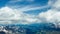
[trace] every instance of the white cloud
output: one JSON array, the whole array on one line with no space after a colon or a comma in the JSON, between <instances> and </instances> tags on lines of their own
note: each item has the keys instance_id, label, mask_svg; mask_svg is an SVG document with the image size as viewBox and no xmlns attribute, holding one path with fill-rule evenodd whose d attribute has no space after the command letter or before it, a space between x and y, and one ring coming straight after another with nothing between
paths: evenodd
<instances>
[{"instance_id":1,"label":"white cloud","mask_svg":"<svg viewBox=\"0 0 60 34\"><path fill-rule=\"evenodd\" d=\"M60 19L60 12L55 10L48 10L47 12L43 12L39 14L40 19L41 18L43 18L47 21L45 22L51 22L55 23L56 20L58 24L59 20L60 21L59 17Z\"/></svg>"},{"instance_id":2,"label":"white cloud","mask_svg":"<svg viewBox=\"0 0 60 34\"><path fill-rule=\"evenodd\" d=\"M0 21L0 24L12 24L12 21L2 21L4 20Z\"/></svg>"},{"instance_id":3,"label":"white cloud","mask_svg":"<svg viewBox=\"0 0 60 34\"><path fill-rule=\"evenodd\" d=\"M59 6L59 4L57 4L57 2L53 5L53 3L50 2L48 2L48 5L45 6L42 6L42 7L31 7L31 6L27 6L22 8L18 8L18 9L13 9L7 6L6 7L3 7L0 9L0 20L2 20L3 21L3 23L5 22L6 23L7 22L8 23L9 22L9 24L14 23L14 22L12 22L11 20L15 20L15 21L18 21L18 23L22 23L22 24L38 23L38 22L41 23L41 22L53 22L55 24L55 23L59 23L60 22L60 13L59 10L58 10L59 8L58 7ZM36 15L25 14L24 11L29 11L30 10L42 9L47 7L52 6L52 9L49 10L45 12L40 13L39 15L36 16ZM57 4L58 6L53 6ZM57 8L54 7L57 7ZM57 8L58 8L58 9Z\"/></svg>"},{"instance_id":4,"label":"white cloud","mask_svg":"<svg viewBox=\"0 0 60 34\"><path fill-rule=\"evenodd\" d=\"M19 23L22 23L22 24L38 23L38 22L41 22L41 20L39 20L39 18L36 15L25 14L24 11L29 11L29 10L43 9L43 8L49 7L49 5L43 6L41 7L39 6L39 7L31 7L31 6L27 6L22 8L18 8L18 9L11 8L8 6L7 5L5 7L0 8L0 21L3 22L4 24L7 23L11 24L11 23L15 23L13 21L18 21ZM14 20L12 21L12 20ZM6 22L4 23L4 22Z\"/></svg>"},{"instance_id":5,"label":"white cloud","mask_svg":"<svg viewBox=\"0 0 60 34\"><path fill-rule=\"evenodd\" d=\"M40 9L51 7L49 5L43 6L33 7L28 5L28 6L22 8L18 8L19 11L23 11L24 13L24 11L35 10L39 9L42 10Z\"/></svg>"},{"instance_id":6,"label":"white cloud","mask_svg":"<svg viewBox=\"0 0 60 34\"><path fill-rule=\"evenodd\" d=\"M56 0L56 1L53 5L53 7L60 8L60 0Z\"/></svg>"},{"instance_id":7,"label":"white cloud","mask_svg":"<svg viewBox=\"0 0 60 34\"><path fill-rule=\"evenodd\" d=\"M18 20L20 15L19 14L17 11L8 7L4 7L0 9L0 20Z\"/></svg>"},{"instance_id":8,"label":"white cloud","mask_svg":"<svg viewBox=\"0 0 60 34\"><path fill-rule=\"evenodd\" d=\"M60 7L60 3L59 5L60 1L60 0L58 0L53 4L51 9L45 12L40 13L39 15L39 19L43 22L52 23L56 25L56 28L60 23L60 9L59 11Z\"/></svg>"},{"instance_id":9,"label":"white cloud","mask_svg":"<svg viewBox=\"0 0 60 34\"><path fill-rule=\"evenodd\" d=\"M22 24L26 24L37 23L38 21L38 19L35 15L23 14L21 17L20 23Z\"/></svg>"},{"instance_id":10,"label":"white cloud","mask_svg":"<svg viewBox=\"0 0 60 34\"><path fill-rule=\"evenodd\" d=\"M56 27L59 26L60 20L60 11L54 10L50 9L52 10L48 10L47 12L43 12L39 14L39 18L41 21L42 22L51 23L55 24Z\"/></svg>"},{"instance_id":11,"label":"white cloud","mask_svg":"<svg viewBox=\"0 0 60 34\"><path fill-rule=\"evenodd\" d=\"M54 4L56 1L57 0L49 0L48 2L48 6L49 4L50 6Z\"/></svg>"},{"instance_id":12,"label":"white cloud","mask_svg":"<svg viewBox=\"0 0 60 34\"><path fill-rule=\"evenodd\" d=\"M6 7L3 7L0 9L0 23L3 23L3 24L13 24L14 22L13 21L18 21L19 23L21 23L21 24L29 24L33 22L37 22L38 19L34 15L25 14L24 11L18 10L18 9L12 9L12 8L6 6ZM14 20L12 21L12 20Z\"/></svg>"}]
</instances>

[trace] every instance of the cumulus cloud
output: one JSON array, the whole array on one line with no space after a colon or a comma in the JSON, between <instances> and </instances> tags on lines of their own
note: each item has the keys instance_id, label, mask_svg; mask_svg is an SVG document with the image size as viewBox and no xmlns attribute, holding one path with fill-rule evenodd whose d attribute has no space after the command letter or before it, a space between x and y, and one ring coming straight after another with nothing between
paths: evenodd
<instances>
[{"instance_id":1,"label":"cumulus cloud","mask_svg":"<svg viewBox=\"0 0 60 34\"><path fill-rule=\"evenodd\" d=\"M51 23L59 23L60 22L60 19L59 19L60 18L60 13L59 10L58 10L60 6L59 5L58 1L54 3L50 1L48 2L48 5L44 6L41 7L39 6L39 7L31 7L31 6L26 6L22 8L18 8L17 10L16 8L14 9L14 8L11 8L8 6L0 8L0 22L3 22L3 23L9 23L9 24L15 23L16 22L16 23L20 23L20 24L41 23L41 22L46 22L49 23L50 21ZM30 10L42 9L47 7L50 7L51 6L52 8L49 10L45 12L41 12L39 15L30 15L30 14L26 14L26 13L24 13L24 11L29 11ZM58 3L58 4L57 3ZM56 5L57 4L57 5ZM58 7L59 6L59 7ZM14 21L14 22L13 21Z\"/></svg>"},{"instance_id":2,"label":"cumulus cloud","mask_svg":"<svg viewBox=\"0 0 60 34\"><path fill-rule=\"evenodd\" d=\"M0 20L15 20L19 19L19 15L20 16L18 12L15 10L8 7L4 7L0 9Z\"/></svg>"},{"instance_id":3,"label":"cumulus cloud","mask_svg":"<svg viewBox=\"0 0 60 34\"><path fill-rule=\"evenodd\" d=\"M56 1L53 5L53 7L60 8L60 3L59 5L60 1L60 0L56 0Z\"/></svg>"},{"instance_id":4,"label":"cumulus cloud","mask_svg":"<svg viewBox=\"0 0 60 34\"><path fill-rule=\"evenodd\" d=\"M40 19L41 18L43 18L47 21L45 22L51 22L55 23L55 22L59 23L60 21L59 17L60 19L60 12L56 10L51 10L53 9L46 11L48 12L43 12L39 14Z\"/></svg>"},{"instance_id":5,"label":"cumulus cloud","mask_svg":"<svg viewBox=\"0 0 60 34\"><path fill-rule=\"evenodd\" d=\"M39 16L39 17L42 22L52 23L56 25L56 26L60 24L60 7L59 9L60 5L59 2L60 4L60 0L55 0L57 1L53 4L51 9L45 12L40 13Z\"/></svg>"},{"instance_id":6,"label":"cumulus cloud","mask_svg":"<svg viewBox=\"0 0 60 34\"><path fill-rule=\"evenodd\" d=\"M19 23L24 24L28 24L33 22L37 22L38 19L34 16L36 15L31 15L24 13L24 11L17 9L13 9L9 7L5 6L7 7L2 7L0 10L0 23L7 24L12 24L16 22L17 20L18 22ZM34 9L34 8L33 7L33 9ZM24 9L23 8L23 10L24 10Z\"/></svg>"}]
</instances>

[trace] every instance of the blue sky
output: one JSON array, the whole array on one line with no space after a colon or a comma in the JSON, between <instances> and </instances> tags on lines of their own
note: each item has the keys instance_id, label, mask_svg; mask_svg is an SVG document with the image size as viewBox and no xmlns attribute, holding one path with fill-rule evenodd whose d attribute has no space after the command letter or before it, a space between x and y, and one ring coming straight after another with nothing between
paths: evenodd
<instances>
[{"instance_id":1,"label":"blue sky","mask_svg":"<svg viewBox=\"0 0 60 34\"><path fill-rule=\"evenodd\" d=\"M0 0L0 7L2 7L6 5L6 3L9 7L9 5L12 6L17 6L15 5L20 6L22 5L23 6L31 5L36 6L43 6L47 4L48 2L48 0L30 0L32 1L28 0L19 0L21 1L15 0Z\"/></svg>"},{"instance_id":2,"label":"blue sky","mask_svg":"<svg viewBox=\"0 0 60 34\"><path fill-rule=\"evenodd\" d=\"M59 24L60 20L60 14L59 10L60 4L59 5L60 1L60 0L52 0L54 1L50 0L0 0L0 25L1 23L4 24L14 24L12 23L18 24L16 23L22 24L26 24L37 23L41 23L45 22L46 23L50 23Z\"/></svg>"},{"instance_id":3,"label":"blue sky","mask_svg":"<svg viewBox=\"0 0 60 34\"><path fill-rule=\"evenodd\" d=\"M3 21L2 22L4 22L4 23L7 22L7 23L9 22L10 23L10 19L12 22L15 22L11 20L16 20L16 22L22 23L23 22L23 23L27 23L27 22L30 23L31 22L32 23L32 22L38 22L38 21L36 21L39 18L37 16L39 15L41 12L45 12L51 8L50 6L48 6L48 2L49 2L49 0L0 0L0 10L1 12L0 12L2 16L0 16L1 18L3 18ZM13 14L13 13L15 13ZM13 16L11 17L11 16ZM17 12L17 13L16 13ZM11 15L10 14L11 14ZM5 17L5 18L4 18ZM37 18L36 17L37 17ZM1 19L2 20L2 19ZM29 21L30 20L30 21Z\"/></svg>"},{"instance_id":4,"label":"blue sky","mask_svg":"<svg viewBox=\"0 0 60 34\"><path fill-rule=\"evenodd\" d=\"M9 0L0 0L0 7L4 7L5 5L6 4L7 4Z\"/></svg>"},{"instance_id":5,"label":"blue sky","mask_svg":"<svg viewBox=\"0 0 60 34\"><path fill-rule=\"evenodd\" d=\"M18 0L0 0L0 8L2 8L2 7L6 6L6 5L12 8L23 8L27 6L31 6L31 7L39 7L39 6L44 6L48 4L48 0L20 0L18 1ZM39 9L36 9L36 10L30 10L29 12L25 12L30 14L30 13L37 14L45 9L44 9L41 10ZM50 7L46 7L46 8L50 8ZM46 10L46 9L45 10ZM31 11L31 12L30 11ZM36 11L36 12L35 12Z\"/></svg>"}]
</instances>

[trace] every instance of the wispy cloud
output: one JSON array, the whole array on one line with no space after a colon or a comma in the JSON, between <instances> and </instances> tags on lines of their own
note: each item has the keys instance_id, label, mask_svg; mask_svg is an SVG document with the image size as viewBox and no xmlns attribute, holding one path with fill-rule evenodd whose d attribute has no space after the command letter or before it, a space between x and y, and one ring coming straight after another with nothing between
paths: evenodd
<instances>
[{"instance_id":1,"label":"wispy cloud","mask_svg":"<svg viewBox=\"0 0 60 34\"><path fill-rule=\"evenodd\" d=\"M41 11L41 9L50 7L51 6L47 5L45 6L44 6L32 7L29 6L21 8L20 11L24 11L35 10L40 9Z\"/></svg>"}]
</instances>

